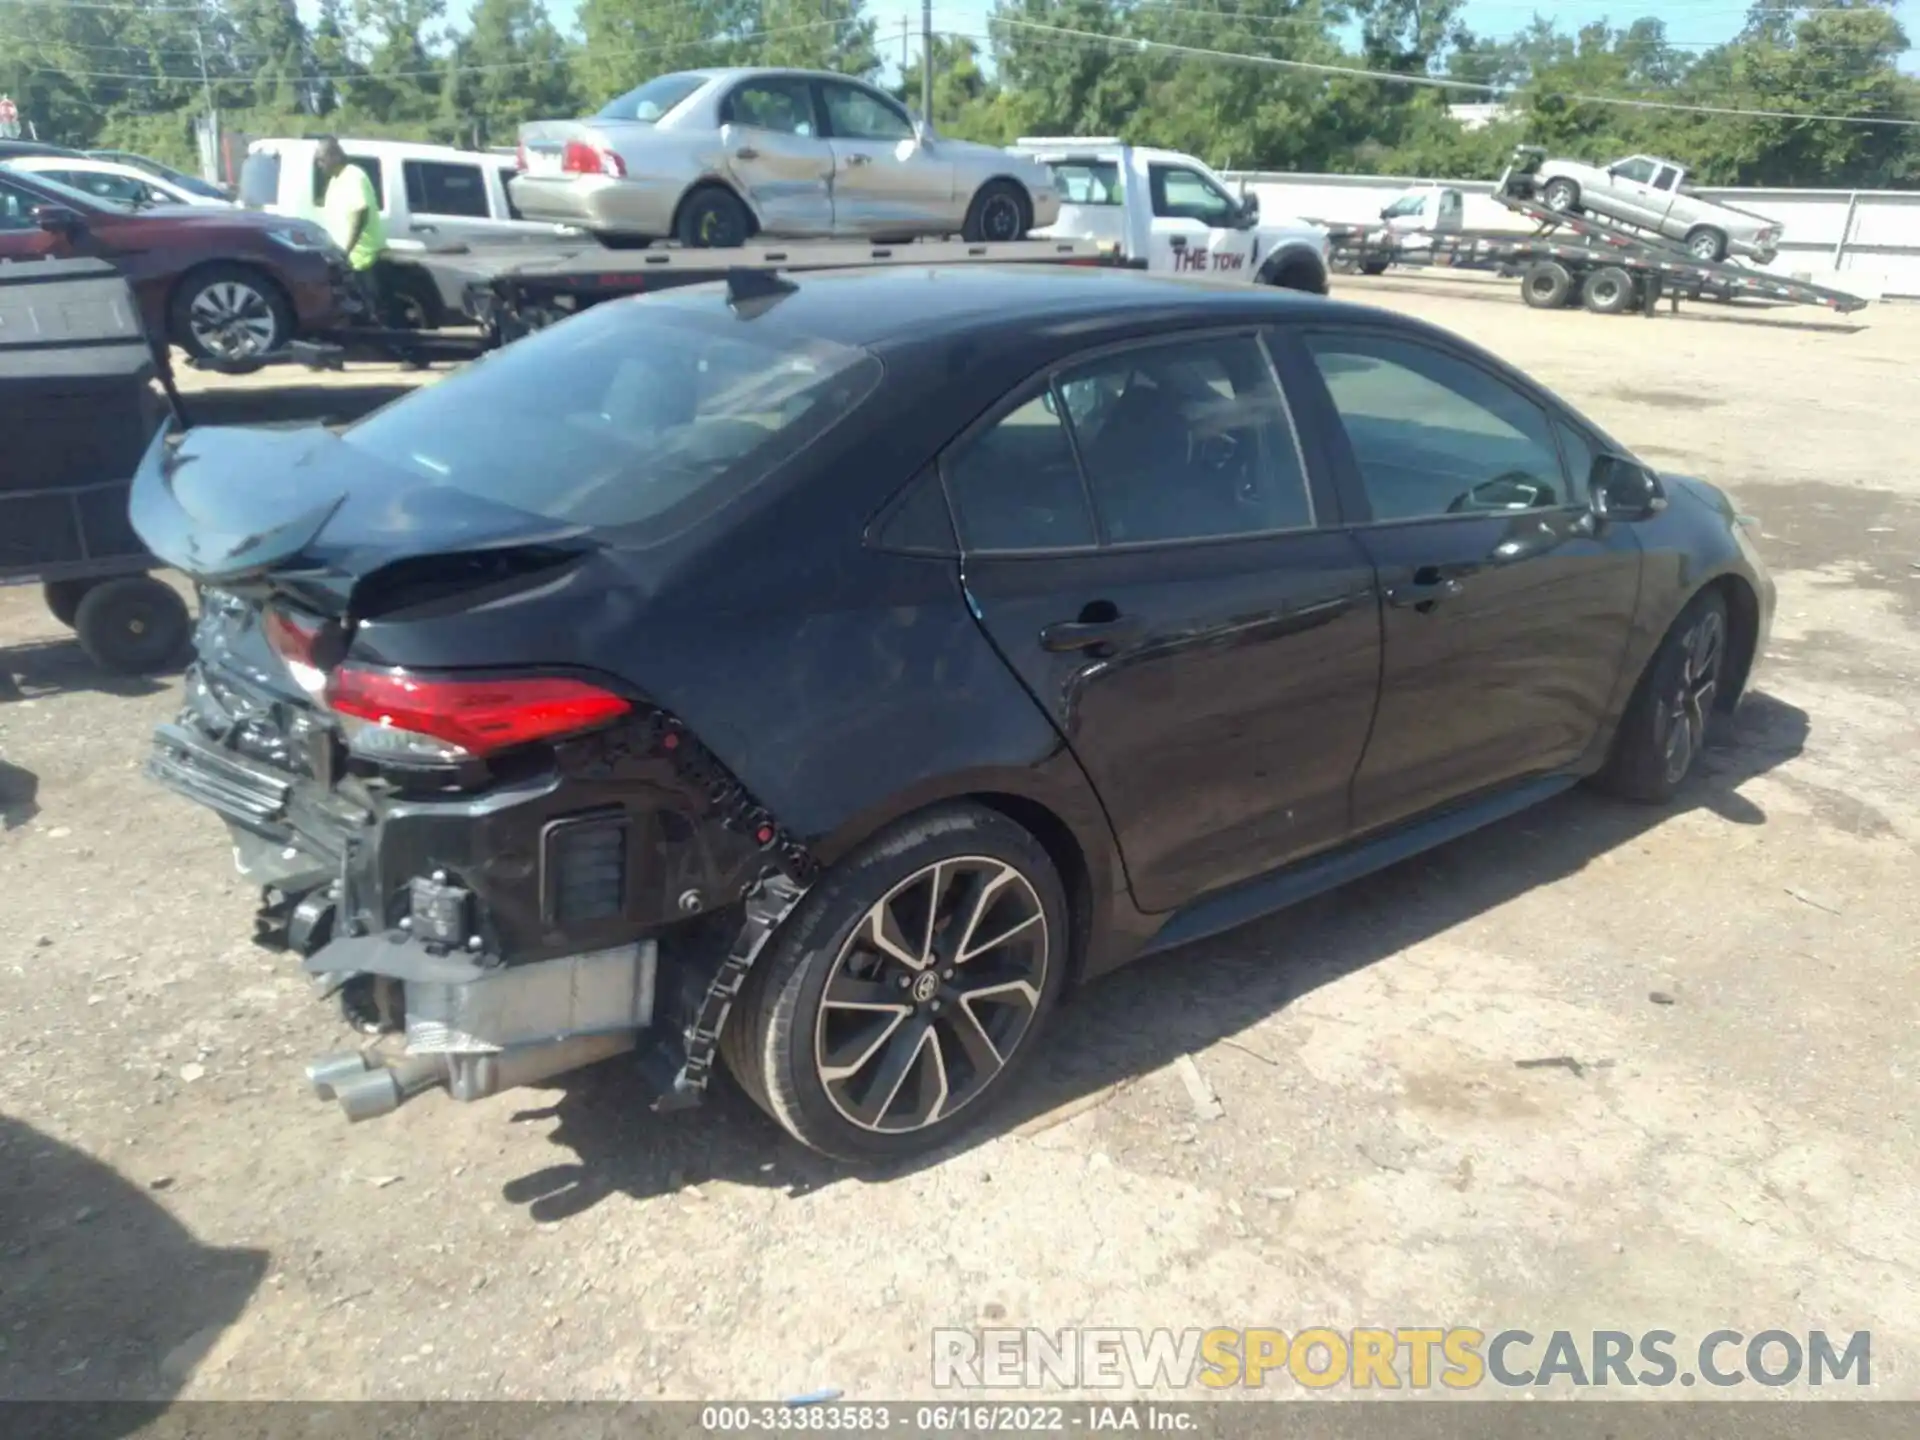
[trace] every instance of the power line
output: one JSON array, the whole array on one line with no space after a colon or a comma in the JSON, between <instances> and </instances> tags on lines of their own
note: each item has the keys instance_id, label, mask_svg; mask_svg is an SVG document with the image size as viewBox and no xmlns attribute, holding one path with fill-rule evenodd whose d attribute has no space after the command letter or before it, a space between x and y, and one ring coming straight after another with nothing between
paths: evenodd
<instances>
[{"instance_id":1,"label":"power line","mask_svg":"<svg viewBox=\"0 0 1920 1440\"><path fill-rule=\"evenodd\" d=\"M428 69L371 72L366 70L329 74L299 74L289 77L305 83L350 83L372 79L440 78L451 74L471 74L569 66L575 62L571 54L556 58L540 57L478 65L446 65ZM625 59L726 45L752 43L780 36L860 24L859 20L846 17L731 35L724 35L667 45L618 51L595 51L596 58ZM36 70L76 78L157 81L196 85L201 77L160 72L114 72L80 71L42 64ZM222 77L211 80L213 85L248 86L258 83L256 77Z\"/></svg>"},{"instance_id":2,"label":"power line","mask_svg":"<svg viewBox=\"0 0 1920 1440\"><path fill-rule=\"evenodd\" d=\"M1427 75L1374 70L1361 67L1295 60L1072 29L994 15L987 18L989 25L1015 28L1144 53L1154 51L1278 69L1370 79L1385 82L1511 98L1523 96L1529 87L1496 85ZM1560 91L1537 92L1572 102L1672 112L1846 123L1904 128L1920 128L1920 119L1864 116L1671 102Z\"/></svg>"}]
</instances>

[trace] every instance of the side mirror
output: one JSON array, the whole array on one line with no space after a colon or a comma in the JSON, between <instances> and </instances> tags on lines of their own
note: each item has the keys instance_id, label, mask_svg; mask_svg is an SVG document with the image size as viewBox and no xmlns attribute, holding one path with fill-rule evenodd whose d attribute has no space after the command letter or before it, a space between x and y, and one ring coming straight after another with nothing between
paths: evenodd
<instances>
[{"instance_id":1,"label":"side mirror","mask_svg":"<svg viewBox=\"0 0 1920 1440\"><path fill-rule=\"evenodd\" d=\"M924 117L916 117L913 122L913 137L916 143L923 147L930 147L936 138L930 123Z\"/></svg>"},{"instance_id":2,"label":"side mirror","mask_svg":"<svg viewBox=\"0 0 1920 1440\"><path fill-rule=\"evenodd\" d=\"M1644 466L1623 457L1603 454L1595 458L1589 478L1590 503L1597 520L1633 521L1646 519L1663 511L1668 504L1666 493L1658 477Z\"/></svg>"},{"instance_id":3,"label":"side mirror","mask_svg":"<svg viewBox=\"0 0 1920 1440\"><path fill-rule=\"evenodd\" d=\"M1258 195L1251 192L1247 192L1241 196L1240 210L1241 218L1248 224L1258 223L1260 215L1260 204Z\"/></svg>"},{"instance_id":4,"label":"side mirror","mask_svg":"<svg viewBox=\"0 0 1920 1440\"><path fill-rule=\"evenodd\" d=\"M34 222L41 230L70 239L85 231L85 219L79 212L64 205L54 204L35 206L31 213Z\"/></svg>"}]
</instances>

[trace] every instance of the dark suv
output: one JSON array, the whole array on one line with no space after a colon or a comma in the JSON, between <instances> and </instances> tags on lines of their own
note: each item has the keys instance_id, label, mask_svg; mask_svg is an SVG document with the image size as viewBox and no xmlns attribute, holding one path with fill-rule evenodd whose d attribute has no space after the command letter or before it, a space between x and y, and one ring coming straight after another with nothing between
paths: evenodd
<instances>
[{"instance_id":1,"label":"dark suv","mask_svg":"<svg viewBox=\"0 0 1920 1440\"><path fill-rule=\"evenodd\" d=\"M175 343L197 358L242 363L280 350L297 335L339 326L349 283L344 257L320 227L310 222L235 209L181 206L138 206L83 192L0 166L0 261L95 256L114 262L133 285L149 335Z\"/></svg>"}]
</instances>

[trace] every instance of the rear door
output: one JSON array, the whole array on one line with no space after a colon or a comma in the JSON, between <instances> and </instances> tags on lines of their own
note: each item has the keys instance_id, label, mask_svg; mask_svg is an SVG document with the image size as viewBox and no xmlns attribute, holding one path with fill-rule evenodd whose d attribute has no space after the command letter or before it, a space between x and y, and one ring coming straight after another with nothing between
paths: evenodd
<instances>
[{"instance_id":1,"label":"rear door","mask_svg":"<svg viewBox=\"0 0 1920 1440\"><path fill-rule=\"evenodd\" d=\"M804 237L830 234L833 228L831 188L835 156L823 136L812 87L803 76L764 75L746 79L720 102L721 140L730 175L756 211L765 230L771 234Z\"/></svg>"},{"instance_id":2,"label":"rear door","mask_svg":"<svg viewBox=\"0 0 1920 1440\"><path fill-rule=\"evenodd\" d=\"M1594 738L1614 694L1637 601L1642 551L1630 525L1597 525L1587 502L1586 482L1596 445L1571 416L1443 342L1364 327L1312 327L1286 338L1305 353L1303 410L1331 409L1336 471L1347 512L1365 518L1352 532L1378 569L1384 602L1384 655L1379 711L1353 788L1356 827L1377 828L1520 778L1560 770L1580 759Z\"/></svg>"},{"instance_id":3,"label":"rear door","mask_svg":"<svg viewBox=\"0 0 1920 1440\"><path fill-rule=\"evenodd\" d=\"M1372 719L1380 659L1380 623L1372 567L1357 541L1335 525L1334 492L1312 475L1264 346L1254 333L1219 333L1160 340L1091 355L1017 391L946 455L941 466L962 538L964 587L987 634L1053 721L1094 784L1115 827L1137 903L1161 911L1339 840L1349 829L1348 789Z\"/></svg>"},{"instance_id":4,"label":"rear door","mask_svg":"<svg viewBox=\"0 0 1920 1440\"><path fill-rule=\"evenodd\" d=\"M1256 269L1253 264L1254 230L1244 218L1239 202L1210 177L1192 166L1155 161L1147 163L1147 191L1151 209L1148 269L1176 273L1210 274L1252 281Z\"/></svg>"},{"instance_id":5,"label":"rear door","mask_svg":"<svg viewBox=\"0 0 1920 1440\"><path fill-rule=\"evenodd\" d=\"M884 96L865 87L838 81L821 81L818 86L834 158L833 200L835 232L863 236L905 235L943 228L958 229L964 219L962 199L956 196L954 165L940 156L938 146L921 146L906 111Z\"/></svg>"}]
</instances>

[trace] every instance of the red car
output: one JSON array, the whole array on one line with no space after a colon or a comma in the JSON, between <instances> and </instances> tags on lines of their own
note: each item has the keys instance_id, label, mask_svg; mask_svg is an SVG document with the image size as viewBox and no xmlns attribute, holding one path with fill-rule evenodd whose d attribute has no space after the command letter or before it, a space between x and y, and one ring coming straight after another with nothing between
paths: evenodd
<instances>
[{"instance_id":1,"label":"red car","mask_svg":"<svg viewBox=\"0 0 1920 1440\"><path fill-rule=\"evenodd\" d=\"M89 194L0 166L0 261L91 255L111 261L125 274L137 295L149 334L175 343L197 358L238 363L269 355L298 335L335 328L343 323L350 284L345 258L320 226L311 222L239 209L190 206L137 206Z\"/></svg>"}]
</instances>

